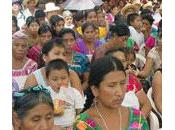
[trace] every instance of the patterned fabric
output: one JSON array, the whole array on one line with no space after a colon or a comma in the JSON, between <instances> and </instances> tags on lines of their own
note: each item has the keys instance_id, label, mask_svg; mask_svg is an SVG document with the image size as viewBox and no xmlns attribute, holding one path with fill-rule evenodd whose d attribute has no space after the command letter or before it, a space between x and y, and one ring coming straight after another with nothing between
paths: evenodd
<instances>
[{"instance_id":1,"label":"patterned fabric","mask_svg":"<svg viewBox=\"0 0 175 130\"><path fill-rule=\"evenodd\" d=\"M75 52L73 52L73 61L72 59L73 64L69 64L69 68L75 71L76 72L81 74L89 71L89 68L90 64L89 60L87 56L83 54Z\"/></svg>"},{"instance_id":2,"label":"patterned fabric","mask_svg":"<svg viewBox=\"0 0 175 130\"><path fill-rule=\"evenodd\" d=\"M79 39L81 38L77 39L77 45L76 46L80 49L77 49L81 51L78 53L87 54L85 55L89 54L92 54L93 55L95 50L89 50L86 45L86 44L83 39ZM98 40L95 42L95 48L99 47L102 43Z\"/></svg>"},{"instance_id":3,"label":"patterned fabric","mask_svg":"<svg viewBox=\"0 0 175 130\"><path fill-rule=\"evenodd\" d=\"M28 49L27 56L29 58L35 61L36 62L38 62L39 56L41 52L41 48L42 49L40 46L34 45L32 47Z\"/></svg>"},{"instance_id":4,"label":"patterned fabric","mask_svg":"<svg viewBox=\"0 0 175 130\"><path fill-rule=\"evenodd\" d=\"M23 67L22 69L15 70L14 68L12 71L12 76L15 77L22 76L26 76L30 74L36 70L37 70L37 63L32 60L33 59L28 59L26 63Z\"/></svg>"},{"instance_id":5,"label":"patterned fabric","mask_svg":"<svg viewBox=\"0 0 175 130\"><path fill-rule=\"evenodd\" d=\"M149 128L146 120L143 116L141 112L142 111L136 110L138 109L129 108L130 113L129 120L129 127L124 130L149 130ZM77 117L75 124L74 122L74 130L102 130L102 129L92 118L89 114L85 113L81 114Z\"/></svg>"}]
</instances>

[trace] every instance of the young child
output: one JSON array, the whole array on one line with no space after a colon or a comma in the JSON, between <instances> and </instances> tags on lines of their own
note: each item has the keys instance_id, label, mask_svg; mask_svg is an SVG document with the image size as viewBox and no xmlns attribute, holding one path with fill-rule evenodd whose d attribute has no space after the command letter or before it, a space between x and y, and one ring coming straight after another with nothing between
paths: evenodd
<instances>
[{"instance_id":1,"label":"young child","mask_svg":"<svg viewBox=\"0 0 175 130\"><path fill-rule=\"evenodd\" d=\"M127 18L127 22L129 26L130 32L130 38L135 41L139 48L140 48L143 43L144 45L144 35L141 31L142 25L142 21L140 15L136 13L132 13L134 14L129 14Z\"/></svg>"},{"instance_id":2,"label":"young child","mask_svg":"<svg viewBox=\"0 0 175 130\"><path fill-rule=\"evenodd\" d=\"M48 87L50 91L52 99L54 103L54 112L55 116L54 121L54 125L64 127L62 128L66 128L66 130L73 130L72 126L75 119L75 116L80 113L81 109L83 109L84 105L84 99L82 96L79 91L71 87L69 83L69 70L68 66L66 62L60 59L55 59L57 60L53 60L48 63L45 69L46 71L46 76L49 87Z\"/></svg>"}]
</instances>

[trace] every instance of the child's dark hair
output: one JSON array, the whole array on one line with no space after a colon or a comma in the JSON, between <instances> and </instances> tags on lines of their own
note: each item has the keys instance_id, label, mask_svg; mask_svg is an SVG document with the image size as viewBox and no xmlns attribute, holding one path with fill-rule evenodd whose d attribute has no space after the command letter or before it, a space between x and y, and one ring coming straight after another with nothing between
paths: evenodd
<instances>
[{"instance_id":1,"label":"child's dark hair","mask_svg":"<svg viewBox=\"0 0 175 130\"><path fill-rule=\"evenodd\" d=\"M36 9L35 16L36 19L41 18L46 16L45 12L41 9L37 10Z\"/></svg>"},{"instance_id":2,"label":"child's dark hair","mask_svg":"<svg viewBox=\"0 0 175 130\"><path fill-rule=\"evenodd\" d=\"M61 59L56 59L51 61L46 65L45 69L46 73L46 78L48 78L51 71L58 70L62 70L62 69L66 70L69 75L69 68L67 63Z\"/></svg>"},{"instance_id":3,"label":"child's dark hair","mask_svg":"<svg viewBox=\"0 0 175 130\"><path fill-rule=\"evenodd\" d=\"M136 13L131 13L133 14L129 14L127 17L127 24L130 26L132 26L131 23L132 22L140 15Z\"/></svg>"},{"instance_id":4,"label":"child's dark hair","mask_svg":"<svg viewBox=\"0 0 175 130\"><path fill-rule=\"evenodd\" d=\"M39 26L39 24L37 20L34 16L29 16L28 18L27 16L26 23L27 27L29 27L31 23L35 22L38 23Z\"/></svg>"},{"instance_id":5,"label":"child's dark hair","mask_svg":"<svg viewBox=\"0 0 175 130\"><path fill-rule=\"evenodd\" d=\"M152 25L154 21L153 17L150 15L146 15L142 17L143 20L147 20L148 21L150 25Z\"/></svg>"},{"instance_id":6,"label":"child's dark hair","mask_svg":"<svg viewBox=\"0 0 175 130\"><path fill-rule=\"evenodd\" d=\"M102 13L103 11L101 7L100 6L96 6L95 5L94 10L98 15L98 13Z\"/></svg>"},{"instance_id":7,"label":"child's dark hair","mask_svg":"<svg viewBox=\"0 0 175 130\"><path fill-rule=\"evenodd\" d=\"M82 31L84 34L85 29L90 26L94 28L95 31L96 27L93 23L91 23L87 22L83 24L82 27Z\"/></svg>"},{"instance_id":8,"label":"child's dark hair","mask_svg":"<svg viewBox=\"0 0 175 130\"><path fill-rule=\"evenodd\" d=\"M118 24L111 26L110 30L112 34L113 36L113 34L117 34L117 36L130 36L130 31L128 25L127 25L123 23L118 23Z\"/></svg>"},{"instance_id":9,"label":"child's dark hair","mask_svg":"<svg viewBox=\"0 0 175 130\"><path fill-rule=\"evenodd\" d=\"M62 38L63 38L64 35L70 33L71 33L75 40L76 38L75 34L74 30L73 30L69 28L66 28L62 29L59 33L59 37Z\"/></svg>"},{"instance_id":10,"label":"child's dark hair","mask_svg":"<svg viewBox=\"0 0 175 130\"><path fill-rule=\"evenodd\" d=\"M48 24L45 23L43 24L39 27L38 33L39 35L49 32L52 34L51 29Z\"/></svg>"},{"instance_id":11,"label":"child's dark hair","mask_svg":"<svg viewBox=\"0 0 175 130\"><path fill-rule=\"evenodd\" d=\"M20 119L22 119L26 116L27 112L36 106L43 103L48 105L51 106L52 109L54 109L54 108L53 104L52 99L49 92L46 88L39 86L33 86L35 87L31 87L27 89L20 91L14 94L13 100L14 98L13 106L13 110L16 112Z\"/></svg>"},{"instance_id":12,"label":"child's dark hair","mask_svg":"<svg viewBox=\"0 0 175 130\"><path fill-rule=\"evenodd\" d=\"M83 11L78 11L74 17L73 15L73 17L75 21L79 21L83 19L84 17Z\"/></svg>"},{"instance_id":13,"label":"child's dark hair","mask_svg":"<svg viewBox=\"0 0 175 130\"><path fill-rule=\"evenodd\" d=\"M38 63L39 61L38 68L39 68L43 67L45 64L45 62L43 60L43 55L48 55L48 54L55 46L60 47L66 48L65 47L63 43L63 40L59 38L54 38L56 39L53 39L49 41L46 42L43 47L41 51L40 58L39 56L39 60Z\"/></svg>"},{"instance_id":14,"label":"child's dark hair","mask_svg":"<svg viewBox=\"0 0 175 130\"><path fill-rule=\"evenodd\" d=\"M84 111L91 107L91 106L93 102L94 96L91 90L92 85L93 86L97 88L99 88L100 83L102 82L105 76L106 75L111 72L114 71L123 71L123 72L126 76L125 70L120 60L118 60L118 59L111 56L105 56L102 58L100 58L96 60L91 64L89 78L88 83L88 87L85 92L85 93L87 97L86 104L85 102L85 107L83 111Z\"/></svg>"},{"instance_id":15,"label":"child's dark hair","mask_svg":"<svg viewBox=\"0 0 175 130\"><path fill-rule=\"evenodd\" d=\"M56 28L57 23L61 21L63 21L65 20L61 17L57 15L55 15L51 16L51 18L49 20L49 21L53 35L56 36L58 35L58 33L55 28Z\"/></svg>"},{"instance_id":16,"label":"child's dark hair","mask_svg":"<svg viewBox=\"0 0 175 130\"><path fill-rule=\"evenodd\" d=\"M124 54L126 58L126 48L120 48L114 47L116 48L112 48L104 53L106 54L104 55L109 56L113 56L113 54L117 52L121 52L124 53Z\"/></svg>"},{"instance_id":17,"label":"child's dark hair","mask_svg":"<svg viewBox=\"0 0 175 130\"><path fill-rule=\"evenodd\" d=\"M96 13L97 12L93 9L88 10L86 11L84 17L85 17L85 21L86 20L89 14L89 13L94 12Z\"/></svg>"}]
</instances>

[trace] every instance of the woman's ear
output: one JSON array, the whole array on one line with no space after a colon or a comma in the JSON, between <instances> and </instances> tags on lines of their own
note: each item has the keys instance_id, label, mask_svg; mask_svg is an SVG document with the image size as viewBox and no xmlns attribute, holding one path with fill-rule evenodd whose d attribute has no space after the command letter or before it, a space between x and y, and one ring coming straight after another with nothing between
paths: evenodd
<instances>
[{"instance_id":1,"label":"woman's ear","mask_svg":"<svg viewBox=\"0 0 175 130\"><path fill-rule=\"evenodd\" d=\"M21 124L21 119L20 121L19 117L16 112L12 112L12 122L14 130L18 130L20 128Z\"/></svg>"},{"instance_id":2,"label":"woman's ear","mask_svg":"<svg viewBox=\"0 0 175 130\"><path fill-rule=\"evenodd\" d=\"M45 55L43 55L42 58L45 63L46 63L47 59L47 56Z\"/></svg>"},{"instance_id":3,"label":"woman's ear","mask_svg":"<svg viewBox=\"0 0 175 130\"><path fill-rule=\"evenodd\" d=\"M91 86L92 94L93 92L94 97L98 97L99 93L99 89L95 86L93 86L95 85Z\"/></svg>"}]
</instances>

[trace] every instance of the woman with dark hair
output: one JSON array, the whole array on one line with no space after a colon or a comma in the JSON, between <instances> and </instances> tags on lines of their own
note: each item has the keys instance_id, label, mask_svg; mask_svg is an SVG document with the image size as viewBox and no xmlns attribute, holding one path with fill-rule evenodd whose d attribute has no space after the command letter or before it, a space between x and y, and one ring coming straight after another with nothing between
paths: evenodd
<instances>
[{"instance_id":1,"label":"woman with dark hair","mask_svg":"<svg viewBox=\"0 0 175 130\"><path fill-rule=\"evenodd\" d=\"M13 114L12 112L13 118L13 124L14 130L42 130L40 129L48 130L52 130L54 123L54 106L50 94L49 90L42 86L34 86L34 87L14 93L13 100L14 98L13 107Z\"/></svg>"},{"instance_id":2,"label":"woman with dark hair","mask_svg":"<svg viewBox=\"0 0 175 130\"><path fill-rule=\"evenodd\" d=\"M45 65L46 65L51 61L55 59L61 59L65 61L66 60L65 53L65 47L62 39L54 39L45 43L41 51L41 53L39 63L39 69L33 73L29 76L28 76L26 81L25 84L25 88L39 84L44 86L48 86L48 84L46 80ZM70 81L72 86L77 89L82 93L82 89L80 80L76 72L72 71L70 71Z\"/></svg>"},{"instance_id":3,"label":"woman with dark hair","mask_svg":"<svg viewBox=\"0 0 175 130\"><path fill-rule=\"evenodd\" d=\"M26 28L27 26L25 34L26 33L28 36L28 42L29 46L31 46L35 44L38 44L39 43L38 30L40 25L39 24L36 18L32 16L29 16L26 21Z\"/></svg>"},{"instance_id":4,"label":"woman with dark hair","mask_svg":"<svg viewBox=\"0 0 175 130\"><path fill-rule=\"evenodd\" d=\"M39 42L31 46L28 50L27 56L37 62L38 62L40 53L41 53L41 50L45 42L46 42L52 39L52 35L50 27L46 24L42 24L39 28L38 32L39 38Z\"/></svg>"},{"instance_id":5,"label":"woman with dark hair","mask_svg":"<svg viewBox=\"0 0 175 130\"><path fill-rule=\"evenodd\" d=\"M64 19L61 17L57 15L53 15L53 17L52 15L49 22L50 24L53 36L54 37L58 37L59 33L64 27Z\"/></svg>"},{"instance_id":6,"label":"woman with dark hair","mask_svg":"<svg viewBox=\"0 0 175 130\"><path fill-rule=\"evenodd\" d=\"M98 40L96 40L95 35L95 31L96 27L95 26L93 23L84 23L82 26L82 31L83 35L82 36L82 40L81 38L77 39L77 46L79 49L79 53L81 53L87 55L93 55L96 48L100 46L103 43Z\"/></svg>"},{"instance_id":7,"label":"woman with dark hair","mask_svg":"<svg viewBox=\"0 0 175 130\"><path fill-rule=\"evenodd\" d=\"M101 130L112 130L117 129L121 130L126 129L136 129L149 130L149 128L147 122L140 111L136 109L124 107L121 104L124 98L124 96L126 89L126 83L127 79L125 71L123 66L121 62L117 59L110 56L105 56L105 57L98 59L92 63L90 71L89 80L88 82L89 86L87 90L87 98L85 108L83 113L78 116L76 121L74 125L74 129L77 130L81 130L83 126L84 127L88 128L90 130L96 129Z\"/></svg>"},{"instance_id":8,"label":"woman with dark hair","mask_svg":"<svg viewBox=\"0 0 175 130\"><path fill-rule=\"evenodd\" d=\"M18 22L16 17L14 16L12 16L12 34L13 34L18 31L19 31Z\"/></svg>"}]
</instances>

